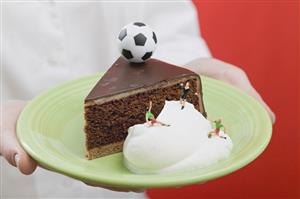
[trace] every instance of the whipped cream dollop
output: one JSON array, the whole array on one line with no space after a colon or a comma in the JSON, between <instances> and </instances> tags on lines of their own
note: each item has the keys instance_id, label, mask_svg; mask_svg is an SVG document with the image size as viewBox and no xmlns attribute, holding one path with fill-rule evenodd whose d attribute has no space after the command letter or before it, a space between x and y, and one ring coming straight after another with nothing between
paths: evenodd
<instances>
[{"instance_id":1,"label":"whipped cream dollop","mask_svg":"<svg viewBox=\"0 0 300 199\"><path fill-rule=\"evenodd\" d=\"M210 123L201 113L196 110L192 104L186 102L185 107L182 111L181 106L179 101L166 101L163 109L156 119L171 126L162 126L158 123L151 127L148 123L134 125L128 129L128 135L124 143L123 149L124 161L125 166L132 172L142 174L168 173L178 171L183 171L202 168L213 164L229 156L233 146L232 142L229 136L221 131L220 135L226 139L216 136L208 137L208 133L213 130Z\"/></svg>"}]
</instances>

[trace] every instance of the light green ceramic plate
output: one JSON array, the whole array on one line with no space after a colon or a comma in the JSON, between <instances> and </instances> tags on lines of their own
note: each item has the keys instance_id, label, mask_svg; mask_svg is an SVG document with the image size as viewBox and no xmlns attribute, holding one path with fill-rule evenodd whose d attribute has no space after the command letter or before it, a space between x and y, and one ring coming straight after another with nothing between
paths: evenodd
<instances>
[{"instance_id":1,"label":"light green ceramic plate","mask_svg":"<svg viewBox=\"0 0 300 199\"><path fill-rule=\"evenodd\" d=\"M143 188L180 186L189 184L205 182L228 174L241 168L255 159L266 147L271 137L272 129L271 122L264 108L256 101L241 91L221 82L202 76L204 99L205 105L210 119L214 119L222 117L227 130L233 141L234 145L233 151L229 159L218 163L208 168L179 173L160 175L137 175L129 172L122 164L122 153L117 154L89 161L85 159L85 141L83 129L83 101L85 97L101 75L95 75L72 81L48 91L32 100L20 115L17 126L17 135L22 145L29 154L43 166L49 169L89 183L98 183L108 186Z\"/></svg>"}]
</instances>

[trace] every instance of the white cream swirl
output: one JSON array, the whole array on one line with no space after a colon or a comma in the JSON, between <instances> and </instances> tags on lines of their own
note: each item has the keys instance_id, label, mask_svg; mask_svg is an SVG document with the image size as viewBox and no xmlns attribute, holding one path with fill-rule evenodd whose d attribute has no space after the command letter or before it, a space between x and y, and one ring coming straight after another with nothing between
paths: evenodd
<instances>
[{"instance_id":1,"label":"white cream swirl","mask_svg":"<svg viewBox=\"0 0 300 199\"><path fill-rule=\"evenodd\" d=\"M157 120L171 125L170 127L157 125L150 128L148 124L138 124L133 126L128 129L128 135L124 143L123 152L125 165L131 172L142 174L167 173L177 171L183 171L205 167L215 163L220 160L227 158L230 154L232 147L232 143L230 137L222 132L220 134L226 137L226 139L218 137L207 138L208 133L212 130L210 122L202 116L202 114L197 111L191 103L185 103L185 107L182 111L179 101L166 101L165 105Z\"/></svg>"}]
</instances>

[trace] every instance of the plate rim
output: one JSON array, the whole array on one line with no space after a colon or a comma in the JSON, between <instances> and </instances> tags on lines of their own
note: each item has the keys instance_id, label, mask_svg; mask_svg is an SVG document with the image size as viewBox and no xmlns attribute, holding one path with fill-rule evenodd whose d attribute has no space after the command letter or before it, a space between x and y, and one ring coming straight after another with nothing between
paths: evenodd
<instances>
[{"instance_id":1,"label":"plate rim","mask_svg":"<svg viewBox=\"0 0 300 199\"><path fill-rule=\"evenodd\" d=\"M26 121L26 114L30 113L30 108L34 103L40 99L45 97L49 93L54 92L58 89L65 87L76 82L84 81L88 81L90 79L98 78L104 73L96 73L98 74L90 75L68 81L43 92L37 96L27 104L20 114L18 118L16 127L17 137L19 141L23 148L27 151L30 156L38 162L42 166L55 172L60 173L85 182L92 183L99 183L102 185L118 187L135 188L151 188L168 187L181 186L188 185L200 182L204 182L212 180L229 174L242 168L250 163L258 157L266 148L270 142L272 135L272 125L271 120L267 112L263 106L255 99L240 89L233 86L225 82L217 80L201 75L202 87L206 84L210 82L226 87L239 95L241 95L249 100L259 108L266 121L268 121L264 128L266 128L264 133L266 134L264 141L257 149L245 158L240 163L225 169L219 169L216 171L201 175L202 176L195 176L187 178L181 179L180 182L176 181L167 181L149 182L145 181L141 183L135 181L125 180L128 182L118 179L113 179L101 176L101 178L89 175L82 176L81 174L77 174L62 166L58 165L54 165L50 163L44 158L39 155L29 144L24 137L26 133L20 130L27 125L23 123Z\"/></svg>"}]
</instances>

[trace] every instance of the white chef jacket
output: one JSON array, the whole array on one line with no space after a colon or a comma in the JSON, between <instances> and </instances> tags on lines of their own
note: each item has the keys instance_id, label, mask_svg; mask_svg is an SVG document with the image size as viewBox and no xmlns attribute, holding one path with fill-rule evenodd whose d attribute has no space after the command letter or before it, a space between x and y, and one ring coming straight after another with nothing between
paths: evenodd
<instances>
[{"instance_id":1,"label":"white chef jacket","mask_svg":"<svg viewBox=\"0 0 300 199\"><path fill-rule=\"evenodd\" d=\"M175 64L180 65L199 57L209 57L210 53L204 41L200 36L196 11L191 1L183 2L129 2L89 1L88 0L74 1L67 0L61 1L57 0L15 1L14 0L3 2L2 17L2 47L3 51L2 58L1 85L3 89L2 99L19 99L30 100L42 91L71 79L107 70L110 66L120 55L117 43L117 36L122 27L131 22L144 22L152 27L156 33L158 40L158 46L153 57ZM105 198L142 198L142 194L120 193L87 186L80 182L61 175L38 168L33 175L24 177L14 168L8 165L6 161L2 161L2 191L3 197L40 198L47 197L58 198L75 197L86 198L90 197Z\"/></svg>"}]
</instances>

